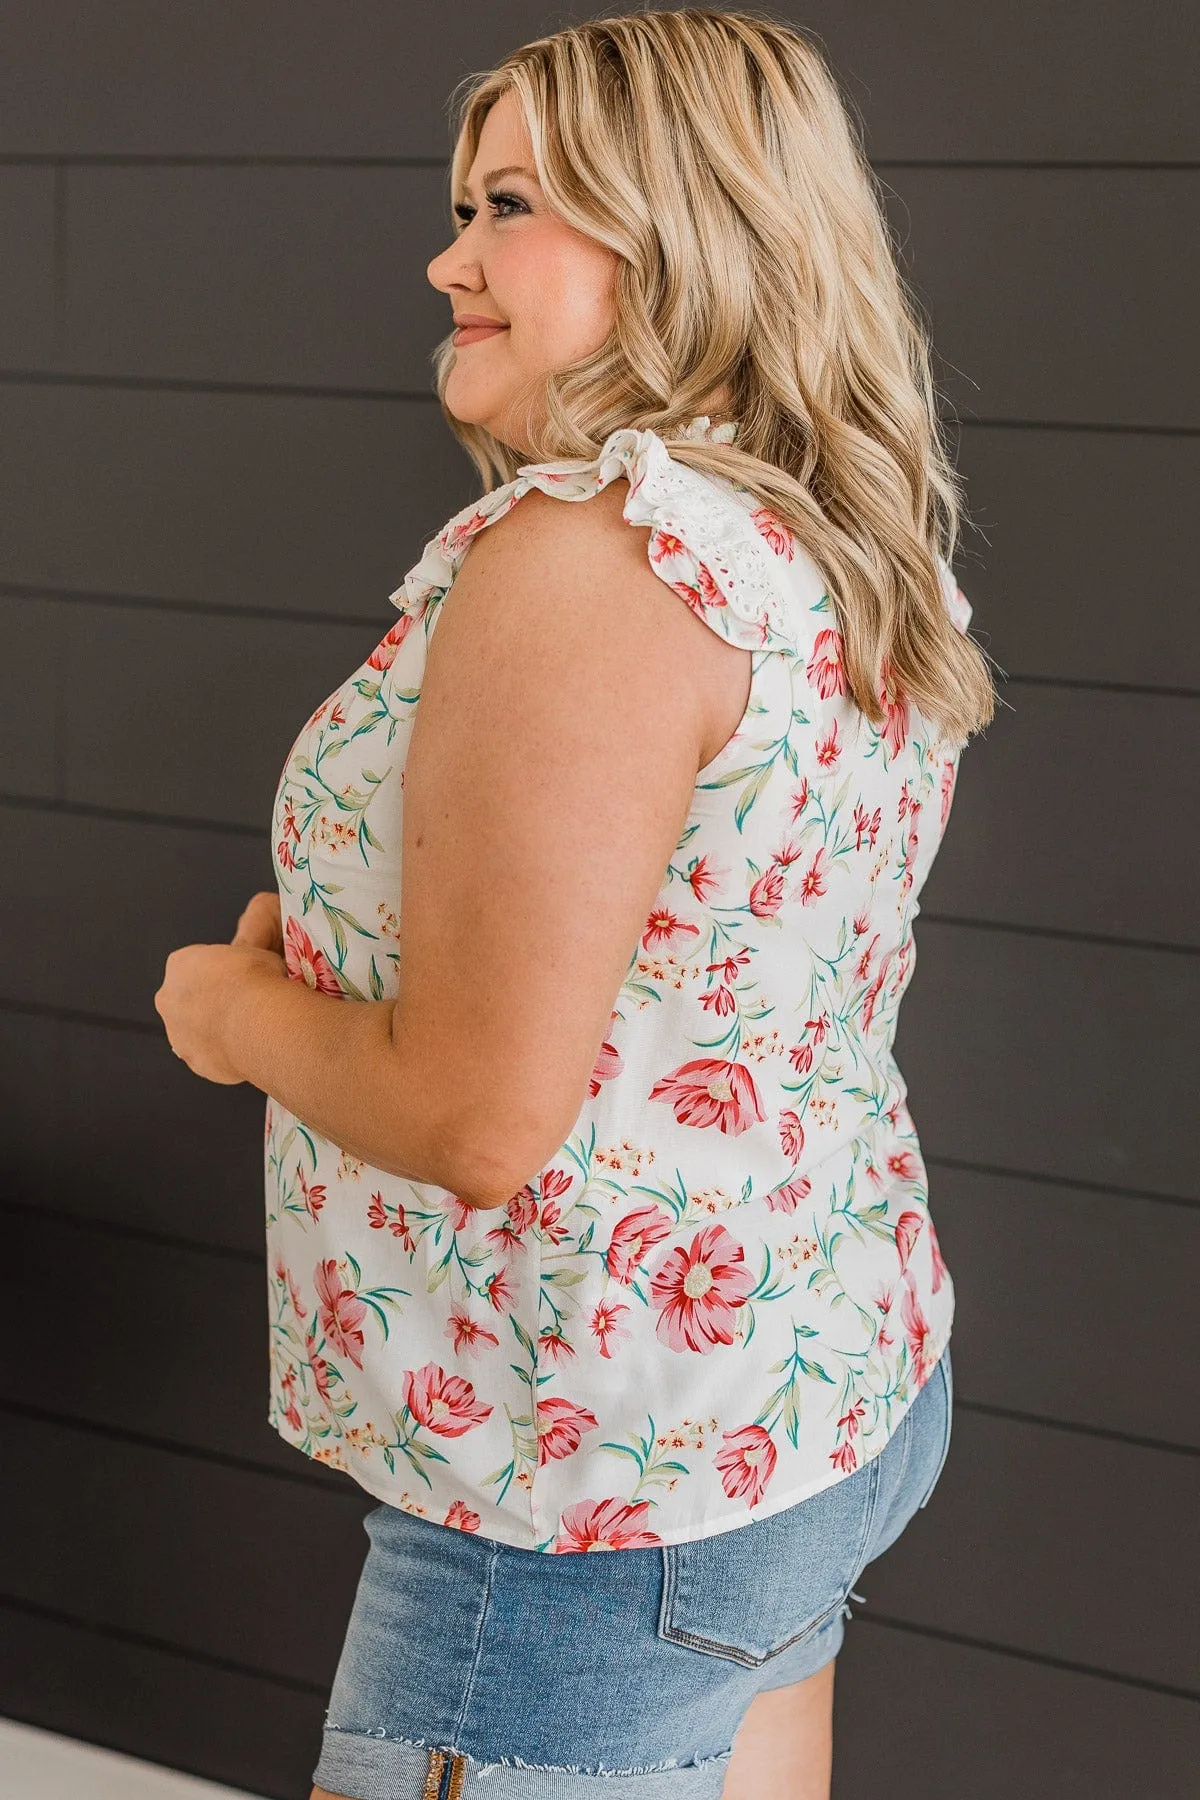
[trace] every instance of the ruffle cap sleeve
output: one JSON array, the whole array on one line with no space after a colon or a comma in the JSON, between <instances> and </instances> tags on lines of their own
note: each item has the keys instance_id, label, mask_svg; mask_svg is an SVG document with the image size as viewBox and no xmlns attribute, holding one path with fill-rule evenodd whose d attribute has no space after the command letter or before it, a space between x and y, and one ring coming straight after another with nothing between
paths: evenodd
<instances>
[{"instance_id":1,"label":"ruffle cap sleeve","mask_svg":"<svg viewBox=\"0 0 1200 1800\"><path fill-rule=\"evenodd\" d=\"M610 434L594 460L568 459L523 465L516 478L455 515L426 547L423 556L390 599L403 610L412 610L449 587L475 533L505 514L531 487L567 501L586 500L622 475L629 483L622 514L628 523L651 528L646 551L652 569L719 635L741 648L798 653L805 607L804 556L789 529L764 507L745 505L732 488L672 459L664 441L653 431L622 427ZM820 599L821 580L813 569L808 606Z\"/></svg>"}]
</instances>

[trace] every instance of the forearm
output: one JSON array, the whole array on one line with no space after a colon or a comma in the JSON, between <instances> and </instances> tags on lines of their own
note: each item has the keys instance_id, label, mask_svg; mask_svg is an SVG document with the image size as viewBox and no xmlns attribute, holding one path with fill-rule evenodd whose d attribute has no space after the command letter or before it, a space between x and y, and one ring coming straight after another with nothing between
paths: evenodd
<instances>
[{"instance_id":1,"label":"forearm","mask_svg":"<svg viewBox=\"0 0 1200 1800\"><path fill-rule=\"evenodd\" d=\"M478 1204L469 1144L456 1140L447 1096L435 1072L393 1039L394 1002L352 1002L309 988L305 983L252 969L231 985L222 1022L223 1050L242 1078L267 1093L323 1137L371 1165L401 1177L446 1188L470 1204Z\"/></svg>"}]
</instances>

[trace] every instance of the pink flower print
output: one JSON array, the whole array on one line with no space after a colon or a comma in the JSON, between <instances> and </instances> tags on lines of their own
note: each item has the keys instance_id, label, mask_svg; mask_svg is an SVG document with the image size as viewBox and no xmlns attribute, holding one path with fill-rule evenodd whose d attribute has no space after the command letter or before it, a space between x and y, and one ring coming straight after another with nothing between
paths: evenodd
<instances>
[{"instance_id":1,"label":"pink flower print","mask_svg":"<svg viewBox=\"0 0 1200 1800\"><path fill-rule=\"evenodd\" d=\"M303 1197L306 1211L315 1221L327 1199L327 1191L324 1184L315 1184L309 1186L301 1166L297 1164L297 1178Z\"/></svg>"},{"instance_id":2,"label":"pink flower print","mask_svg":"<svg viewBox=\"0 0 1200 1800\"><path fill-rule=\"evenodd\" d=\"M707 990L700 998L701 1007L707 1012L720 1017L732 1016L737 1010L737 999L733 990L723 982Z\"/></svg>"},{"instance_id":3,"label":"pink flower print","mask_svg":"<svg viewBox=\"0 0 1200 1800\"><path fill-rule=\"evenodd\" d=\"M751 885L748 899L749 909L754 919L771 919L778 914L784 898L784 880L782 870L776 865L772 865Z\"/></svg>"},{"instance_id":4,"label":"pink flower print","mask_svg":"<svg viewBox=\"0 0 1200 1800\"><path fill-rule=\"evenodd\" d=\"M537 1220L539 1209L538 1199L530 1187L525 1186L510 1198L506 1203L506 1212L513 1230L519 1235L528 1230Z\"/></svg>"},{"instance_id":5,"label":"pink flower print","mask_svg":"<svg viewBox=\"0 0 1200 1800\"><path fill-rule=\"evenodd\" d=\"M928 1348L929 1325L922 1311L910 1276L906 1275L904 1293L901 1308L901 1315L914 1367L914 1377L918 1387L923 1386L930 1372L931 1364Z\"/></svg>"},{"instance_id":6,"label":"pink flower print","mask_svg":"<svg viewBox=\"0 0 1200 1800\"><path fill-rule=\"evenodd\" d=\"M480 1515L468 1508L462 1500L455 1500L447 1511L443 1523L447 1526L469 1532L478 1532L481 1522Z\"/></svg>"},{"instance_id":7,"label":"pink flower print","mask_svg":"<svg viewBox=\"0 0 1200 1800\"><path fill-rule=\"evenodd\" d=\"M889 950L883 958L875 979L864 997L862 1012L862 1027L864 1035L869 1031L877 999L885 980L888 967L893 953Z\"/></svg>"},{"instance_id":8,"label":"pink flower print","mask_svg":"<svg viewBox=\"0 0 1200 1800\"><path fill-rule=\"evenodd\" d=\"M596 1058L589 1080L589 1094L592 1099L598 1095L604 1082L612 1080L622 1073L625 1067L624 1060L615 1046L610 1040L606 1039L602 1044Z\"/></svg>"},{"instance_id":9,"label":"pink flower print","mask_svg":"<svg viewBox=\"0 0 1200 1800\"><path fill-rule=\"evenodd\" d=\"M327 1407L332 1404L329 1380L329 1367L327 1361L317 1353L315 1337L310 1332L306 1338L306 1351L315 1386L322 1401Z\"/></svg>"},{"instance_id":10,"label":"pink flower print","mask_svg":"<svg viewBox=\"0 0 1200 1800\"><path fill-rule=\"evenodd\" d=\"M338 998L342 997L342 990L335 973L324 953L315 946L308 934L295 918L287 918L284 937L284 951L285 965L290 978L303 981L311 988Z\"/></svg>"},{"instance_id":11,"label":"pink flower print","mask_svg":"<svg viewBox=\"0 0 1200 1800\"><path fill-rule=\"evenodd\" d=\"M790 562L794 558L795 542L791 530L765 506L760 506L751 513L751 519L759 533L764 537L775 553Z\"/></svg>"},{"instance_id":12,"label":"pink flower print","mask_svg":"<svg viewBox=\"0 0 1200 1800\"><path fill-rule=\"evenodd\" d=\"M505 1219L501 1224L489 1230L485 1235L484 1241L489 1244L497 1254L507 1257L524 1248L523 1242L510 1220Z\"/></svg>"},{"instance_id":13,"label":"pink flower print","mask_svg":"<svg viewBox=\"0 0 1200 1800\"><path fill-rule=\"evenodd\" d=\"M915 1211L909 1210L900 1214L894 1227L896 1246L899 1258L901 1274L906 1270L915 1244L922 1228L922 1215Z\"/></svg>"},{"instance_id":14,"label":"pink flower print","mask_svg":"<svg viewBox=\"0 0 1200 1800\"><path fill-rule=\"evenodd\" d=\"M630 1311L629 1307L622 1303L610 1301L600 1301L594 1309L588 1326L599 1342L601 1356L611 1360L610 1339L628 1340L632 1333L617 1324L619 1316Z\"/></svg>"},{"instance_id":15,"label":"pink flower print","mask_svg":"<svg viewBox=\"0 0 1200 1800\"><path fill-rule=\"evenodd\" d=\"M727 1498L745 1497L750 1506L756 1505L762 1498L776 1467L777 1451L769 1433L760 1425L752 1424L723 1434L724 1447L714 1458Z\"/></svg>"},{"instance_id":16,"label":"pink flower print","mask_svg":"<svg viewBox=\"0 0 1200 1800\"><path fill-rule=\"evenodd\" d=\"M868 814L861 801L857 800L853 812L853 819L856 836L855 850L863 849L864 836L868 849L873 849L881 824L882 809L878 805L872 814ZM860 929L866 930L865 920Z\"/></svg>"},{"instance_id":17,"label":"pink flower print","mask_svg":"<svg viewBox=\"0 0 1200 1800\"><path fill-rule=\"evenodd\" d=\"M912 1152L905 1148L891 1150L886 1159L886 1166L890 1174L897 1179L908 1182L914 1182L919 1174L916 1160Z\"/></svg>"},{"instance_id":18,"label":"pink flower print","mask_svg":"<svg viewBox=\"0 0 1200 1800\"><path fill-rule=\"evenodd\" d=\"M797 892L802 904L808 905L826 894L825 871L822 860L827 853L822 845L816 852L807 873L803 875L797 885Z\"/></svg>"},{"instance_id":19,"label":"pink flower print","mask_svg":"<svg viewBox=\"0 0 1200 1800\"><path fill-rule=\"evenodd\" d=\"M344 1286L334 1259L326 1259L317 1264L314 1279L318 1299L320 1323L326 1339L338 1354L348 1358L360 1371L363 1367L361 1352L366 1339L359 1327L368 1310L353 1290Z\"/></svg>"},{"instance_id":20,"label":"pink flower print","mask_svg":"<svg viewBox=\"0 0 1200 1800\"><path fill-rule=\"evenodd\" d=\"M512 1286L506 1268L494 1272L484 1284L483 1293L489 1304L498 1312L506 1310L511 1311L515 1298L515 1292Z\"/></svg>"},{"instance_id":21,"label":"pink flower print","mask_svg":"<svg viewBox=\"0 0 1200 1800\"><path fill-rule=\"evenodd\" d=\"M626 1214L614 1227L606 1259L607 1272L621 1284L630 1285L636 1277L640 1264L653 1246L669 1235L672 1227L669 1217L657 1206L649 1205Z\"/></svg>"},{"instance_id":22,"label":"pink flower print","mask_svg":"<svg viewBox=\"0 0 1200 1800\"><path fill-rule=\"evenodd\" d=\"M855 1437L859 1433L861 1419L865 1413L866 1408L864 1402L860 1400L855 1402L844 1416L839 1418L837 1422L838 1428L845 1430L849 1438Z\"/></svg>"},{"instance_id":23,"label":"pink flower print","mask_svg":"<svg viewBox=\"0 0 1200 1800\"><path fill-rule=\"evenodd\" d=\"M809 683L823 699L828 699L849 691L843 660L843 636L837 629L825 629L817 633L805 673Z\"/></svg>"},{"instance_id":24,"label":"pink flower print","mask_svg":"<svg viewBox=\"0 0 1200 1800\"><path fill-rule=\"evenodd\" d=\"M710 865L710 853L706 853L693 862L687 877L688 882L697 900L706 905L710 899L720 888L721 877Z\"/></svg>"},{"instance_id":25,"label":"pink flower print","mask_svg":"<svg viewBox=\"0 0 1200 1800\"><path fill-rule=\"evenodd\" d=\"M696 924L679 919L669 908L661 908L651 913L643 932L641 942L643 948L652 951L663 945L673 945L680 937L697 936L700 930Z\"/></svg>"},{"instance_id":26,"label":"pink flower print","mask_svg":"<svg viewBox=\"0 0 1200 1800\"><path fill-rule=\"evenodd\" d=\"M441 1197L440 1204L449 1216L453 1230L457 1232L465 1229L476 1215L475 1210L453 1193L446 1192Z\"/></svg>"},{"instance_id":27,"label":"pink flower print","mask_svg":"<svg viewBox=\"0 0 1200 1800\"><path fill-rule=\"evenodd\" d=\"M482 1324L474 1320L460 1307L452 1305L449 1319L445 1328L445 1335L452 1338L455 1353L460 1354L464 1349L476 1355L481 1344L488 1343L495 1347L499 1346L499 1338Z\"/></svg>"},{"instance_id":28,"label":"pink flower print","mask_svg":"<svg viewBox=\"0 0 1200 1800\"><path fill-rule=\"evenodd\" d=\"M892 685L894 677L890 662L885 658L882 666L879 699L885 715L880 737L893 757L899 755L908 736L910 715L908 702L903 696L893 691Z\"/></svg>"},{"instance_id":29,"label":"pink flower print","mask_svg":"<svg viewBox=\"0 0 1200 1800\"><path fill-rule=\"evenodd\" d=\"M574 1348L560 1331L547 1329L541 1332L537 1340L539 1354L547 1356L555 1363L574 1357L576 1353Z\"/></svg>"},{"instance_id":30,"label":"pink flower print","mask_svg":"<svg viewBox=\"0 0 1200 1800\"><path fill-rule=\"evenodd\" d=\"M544 1239L556 1246L560 1244L567 1234L567 1228L561 1221L561 1209L556 1200L550 1200L543 1206L539 1223L540 1232Z\"/></svg>"},{"instance_id":31,"label":"pink flower print","mask_svg":"<svg viewBox=\"0 0 1200 1800\"><path fill-rule=\"evenodd\" d=\"M566 1509L561 1516L559 1534L554 1546L555 1553L571 1553L653 1547L661 1543L659 1536L646 1528L644 1522L650 1510L649 1500L630 1504L616 1497L603 1500L583 1500Z\"/></svg>"},{"instance_id":32,"label":"pink flower print","mask_svg":"<svg viewBox=\"0 0 1200 1800\"><path fill-rule=\"evenodd\" d=\"M817 740L815 747L815 758L820 769L827 773L835 771L843 748L838 737L838 722L835 718L827 735Z\"/></svg>"},{"instance_id":33,"label":"pink flower print","mask_svg":"<svg viewBox=\"0 0 1200 1800\"><path fill-rule=\"evenodd\" d=\"M550 1460L561 1460L578 1450L583 1433L598 1428L599 1422L594 1414L586 1408L578 1406L563 1397L538 1398L536 1408L536 1429L538 1441L538 1466Z\"/></svg>"},{"instance_id":34,"label":"pink flower print","mask_svg":"<svg viewBox=\"0 0 1200 1800\"><path fill-rule=\"evenodd\" d=\"M811 1190L811 1183L808 1177L803 1177L797 1180L790 1180L780 1185L765 1196L766 1205L769 1211L783 1213L794 1213L802 1199L806 1198Z\"/></svg>"},{"instance_id":35,"label":"pink flower print","mask_svg":"<svg viewBox=\"0 0 1200 1800\"><path fill-rule=\"evenodd\" d=\"M933 1273L931 1287L933 1294L938 1292L948 1272L947 1267L942 1257L932 1218L926 1218L926 1230L930 1246Z\"/></svg>"},{"instance_id":36,"label":"pink flower print","mask_svg":"<svg viewBox=\"0 0 1200 1800\"><path fill-rule=\"evenodd\" d=\"M848 1473L854 1471L857 1465L857 1454L853 1444L848 1438L836 1448L830 1455L830 1460L836 1468Z\"/></svg>"},{"instance_id":37,"label":"pink flower print","mask_svg":"<svg viewBox=\"0 0 1200 1800\"><path fill-rule=\"evenodd\" d=\"M389 1208L378 1191L372 1194L367 1214L369 1226L373 1229L388 1228L393 1235L400 1240L405 1250L411 1254L415 1253L416 1241L408 1224L405 1209L402 1203L395 1203ZM387 1215L390 1209L396 1216L389 1220Z\"/></svg>"},{"instance_id":38,"label":"pink flower print","mask_svg":"<svg viewBox=\"0 0 1200 1800\"><path fill-rule=\"evenodd\" d=\"M655 1083L647 1098L671 1103L678 1123L702 1129L716 1127L724 1134L735 1136L767 1119L751 1073L744 1065L717 1059L701 1058L684 1063Z\"/></svg>"},{"instance_id":39,"label":"pink flower print","mask_svg":"<svg viewBox=\"0 0 1200 1800\"><path fill-rule=\"evenodd\" d=\"M415 1371L409 1370L404 1373L404 1398L411 1414L420 1423L441 1436L458 1437L484 1422L492 1412L492 1406L478 1401L471 1383L461 1376L448 1376L440 1366L430 1362Z\"/></svg>"},{"instance_id":40,"label":"pink flower print","mask_svg":"<svg viewBox=\"0 0 1200 1800\"><path fill-rule=\"evenodd\" d=\"M793 1109L786 1109L779 1117L779 1133L781 1146L793 1162L798 1161L804 1147L805 1135L799 1116ZM805 1177L801 1192L801 1199L809 1190L810 1184Z\"/></svg>"},{"instance_id":41,"label":"pink flower print","mask_svg":"<svg viewBox=\"0 0 1200 1800\"><path fill-rule=\"evenodd\" d=\"M438 543L448 558L454 559L466 546L470 540L488 521L491 516L489 512L477 508L466 520L439 534Z\"/></svg>"},{"instance_id":42,"label":"pink flower print","mask_svg":"<svg viewBox=\"0 0 1200 1800\"><path fill-rule=\"evenodd\" d=\"M810 792L810 786L806 775L802 779L800 788L793 793L791 804L791 817L793 823L800 817L806 807Z\"/></svg>"},{"instance_id":43,"label":"pink flower print","mask_svg":"<svg viewBox=\"0 0 1200 1800\"><path fill-rule=\"evenodd\" d=\"M281 1378L281 1384L285 1401L283 1417L293 1431L302 1431L303 1421L295 1401L295 1370L290 1367Z\"/></svg>"},{"instance_id":44,"label":"pink flower print","mask_svg":"<svg viewBox=\"0 0 1200 1800\"><path fill-rule=\"evenodd\" d=\"M707 1353L719 1344L732 1345L737 1322L736 1309L743 1305L755 1282L751 1271L744 1266L744 1249L721 1224L705 1227L695 1235L689 1247L678 1245L669 1251L651 1282L651 1296L660 1310L656 1326L658 1337L674 1350Z\"/></svg>"},{"instance_id":45,"label":"pink flower print","mask_svg":"<svg viewBox=\"0 0 1200 1800\"><path fill-rule=\"evenodd\" d=\"M391 667L399 647L404 641L413 623L412 614L404 613L392 626L368 658L366 666L375 670L384 671Z\"/></svg>"}]
</instances>

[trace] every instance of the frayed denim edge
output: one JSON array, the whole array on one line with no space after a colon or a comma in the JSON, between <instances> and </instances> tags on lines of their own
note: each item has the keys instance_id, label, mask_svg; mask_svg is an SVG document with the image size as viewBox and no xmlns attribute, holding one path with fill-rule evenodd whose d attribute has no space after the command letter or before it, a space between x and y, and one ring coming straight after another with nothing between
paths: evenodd
<instances>
[{"instance_id":1,"label":"frayed denim edge","mask_svg":"<svg viewBox=\"0 0 1200 1800\"><path fill-rule=\"evenodd\" d=\"M384 1728L353 1731L326 1720L324 1727L326 1731L376 1740L384 1740L427 1751L436 1750L462 1758L473 1766L477 1774L481 1777L498 1768L516 1768L533 1772L616 1778L658 1774L690 1769L702 1770L726 1764L732 1759L732 1747L727 1751L689 1762L674 1759L656 1764L622 1768L606 1768L577 1765L538 1765L516 1758L502 1758L483 1762L452 1745L437 1743L427 1740L414 1740L390 1733Z\"/></svg>"}]
</instances>

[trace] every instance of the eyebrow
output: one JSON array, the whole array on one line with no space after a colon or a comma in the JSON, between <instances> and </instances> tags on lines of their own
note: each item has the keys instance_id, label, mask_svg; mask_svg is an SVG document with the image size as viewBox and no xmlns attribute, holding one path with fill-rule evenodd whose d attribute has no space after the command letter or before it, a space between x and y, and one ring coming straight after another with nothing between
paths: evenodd
<instances>
[{"instance_id":1,"label":"eyebrow","mask_svg":"<svg viewBox=\"0 0 1200 1800\"><path fill-rule=\"evenodd\" d=\"M498 181L513 174L525 176L536 183L537 177L535 172L520 165L510 165L489 171L483 177L484 188L492 186ZM463 192L470 194L470 183L465 181Z\"/></svg>"}]
</instances>

